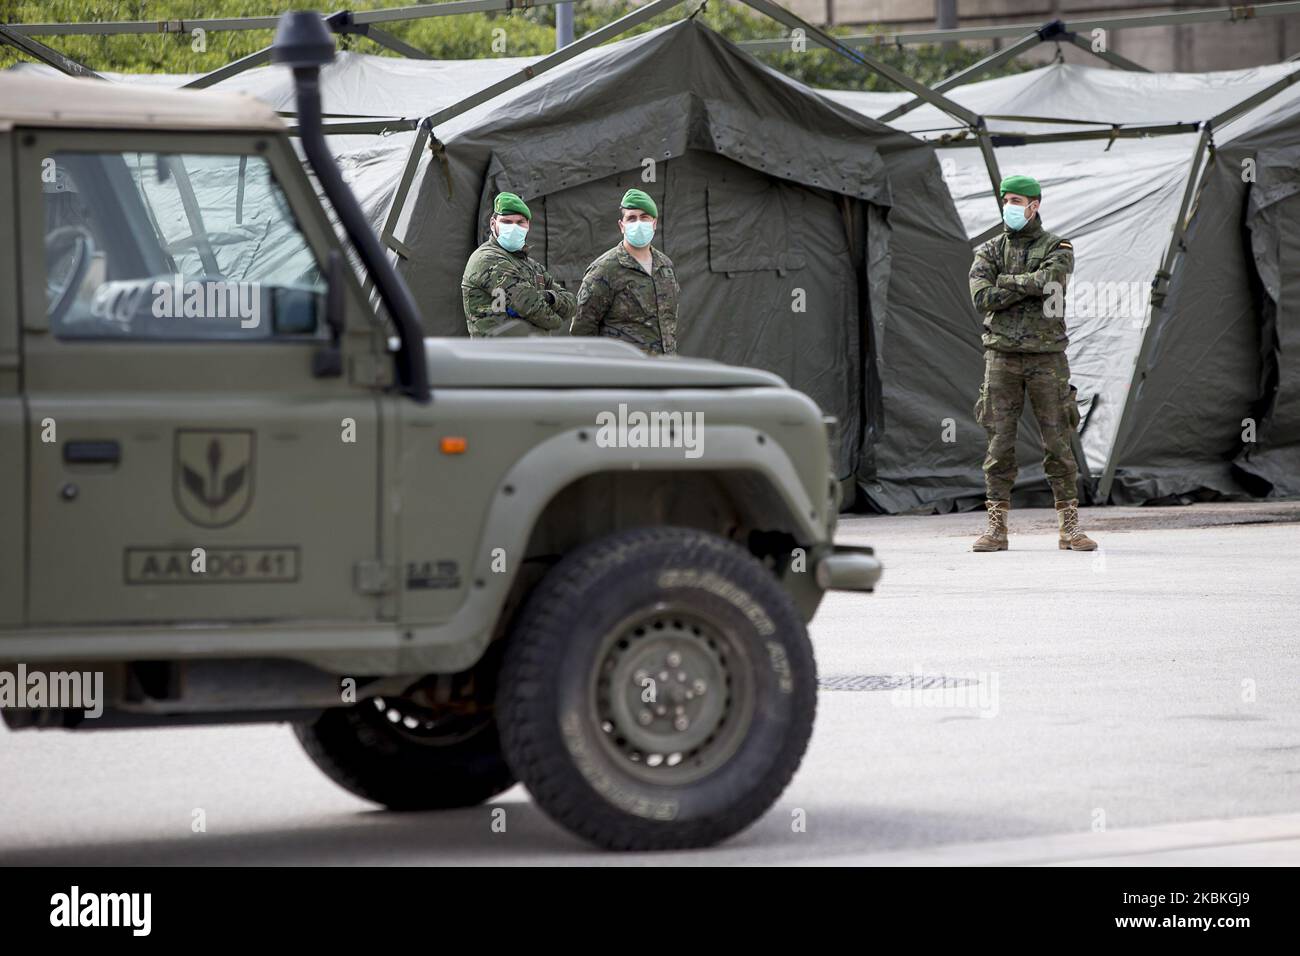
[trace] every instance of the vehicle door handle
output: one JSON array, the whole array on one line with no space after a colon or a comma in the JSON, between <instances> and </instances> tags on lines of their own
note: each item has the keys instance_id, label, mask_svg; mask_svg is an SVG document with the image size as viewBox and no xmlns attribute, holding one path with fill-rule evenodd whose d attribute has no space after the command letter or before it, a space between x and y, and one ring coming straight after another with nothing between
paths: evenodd
<instances>
[{"instance_id":1,"label":"vehicle door handle","mask_svg":"<svg viewBox=\"0 0 1300 956\"><path fill-rule=\"evenodd\" d=\"M120 443L114 439L104 441L73 441L65 444L63 453L64 461L70 464L88 464L119 463L121 456Z\"/></svg>"}]
</instances>

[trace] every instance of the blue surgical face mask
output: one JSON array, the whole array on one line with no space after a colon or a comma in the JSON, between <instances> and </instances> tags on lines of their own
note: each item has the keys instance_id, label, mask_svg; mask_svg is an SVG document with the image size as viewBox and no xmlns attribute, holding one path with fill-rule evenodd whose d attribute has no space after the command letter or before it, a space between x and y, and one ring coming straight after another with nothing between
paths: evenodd
<instances>
[{"instance_id":1,"label":"blue surgical face mask","mask_svg":"<svg viewBox=\"0 0 1300 956\"><path fill-rule=\"evenodd\" d=\"M514 252L519 250L524 246L528 231L528 227L510 223L498 222L497 241L507 251Z\"/></svg>"},{"instance_id":2,"label":"blue surgical face mask","mask_svg":"<svg viewBox=\"0 0 1300 956\"><path fill-rule=\"evenodd\" d=\"M1011 229L1017 231L1023 228L1026 224L1027 220L1025 212L1026 207L1008 204L1003 207L1003 219L1005 224Z\"/></svg>"},{"instance_id":3,"label":"blue surgical face mask","mask_svg":"<svg viewBox=\"0 0 1300 956\"><path fill-rule=\"evenodd\" d=\"M626 224L624 228L624 234L627 241L636 248L642 248L649 245L653 239L655 230L654 224L646 221L639 221Z\"/></svg>"}]
</instances>

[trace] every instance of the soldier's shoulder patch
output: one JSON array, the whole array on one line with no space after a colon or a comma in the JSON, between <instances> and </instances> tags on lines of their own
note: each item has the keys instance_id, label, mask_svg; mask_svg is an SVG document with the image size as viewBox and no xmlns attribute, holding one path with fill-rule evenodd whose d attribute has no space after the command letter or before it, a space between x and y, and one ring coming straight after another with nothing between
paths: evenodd
<instances>
[{"instance_id":1,"label":"soldier's shoulder patch","mask_svg":"<svg viewBox=\"0 0 1300 956\"><path fill-rule=\"evenodd\" d=\"M1072 243L1068 240L1061 240L1058 244L1058 248L1065 248L1072 249Z\"/></svg>"}]
</instances>

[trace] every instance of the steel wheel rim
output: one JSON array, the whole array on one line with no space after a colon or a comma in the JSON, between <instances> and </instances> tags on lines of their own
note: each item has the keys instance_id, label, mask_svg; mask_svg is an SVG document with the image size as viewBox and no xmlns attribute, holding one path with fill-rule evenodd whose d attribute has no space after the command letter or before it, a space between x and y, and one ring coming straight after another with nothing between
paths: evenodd
<instances>
[{"instance_id":1,"label":"steel wheel rim","mask_svg":"<svg viewBox=\"0 0 1300 956\"><path fill-rule=\"evenodd\" d=\"M661 603L621 621L602 641L592 665L590 718L604 754L620 769L642 782L678 787L706 777L727 763L743 743L753 718L754 696L748 654L742 642L714 620L692 609Z\"/></svg>"}]
</instances>

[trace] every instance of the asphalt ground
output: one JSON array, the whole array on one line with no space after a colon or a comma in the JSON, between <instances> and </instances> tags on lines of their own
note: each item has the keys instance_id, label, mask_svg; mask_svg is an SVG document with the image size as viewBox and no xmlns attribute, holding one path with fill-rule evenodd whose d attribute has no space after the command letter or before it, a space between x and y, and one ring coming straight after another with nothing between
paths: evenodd
<instances>
[{"instance_id":1,"label":"asphalt ground","mask_svg":"<svg viewBox=\"0 0 1300 956\"><path fill-rule=\"evenodd\" d=\"M832 594L811 626L823 685L815 733L804 764L776 806L751 829L713 850L653 855L613 855L591 850L548 821L518 786L483 808L440 813L398 814L380 811L337 788L310 763L285 725L77 733L0 731L0 864L693 864L835 863L906 864L1300 864L1300 502L1129 509L1084 509L1083 524L1103 545L1095 554L1059 552L1050 510L1013 511L1011 550L989 555L968 551L982 523L979 514L845 518L838 539L875 545L887 569L876 594ZM195 833L196 809L207 829Z\"/></svg>"}]
</instances>

